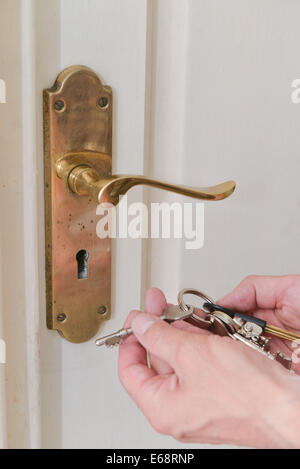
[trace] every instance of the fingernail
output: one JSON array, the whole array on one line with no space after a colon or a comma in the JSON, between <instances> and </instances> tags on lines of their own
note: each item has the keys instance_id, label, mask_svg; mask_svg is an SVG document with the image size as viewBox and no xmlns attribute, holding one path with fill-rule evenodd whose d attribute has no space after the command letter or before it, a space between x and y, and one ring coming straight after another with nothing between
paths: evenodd
<instances>
[{"instance_id":1,"label":"fingernail","mask_svg":"<svg viewBox=\"0 0 300 469\"><path fill-rule=\"evenodd\" d=\"M148 314L142 313L141 313L134 319L132 323L132 327L134 332L139 335L143 335L153 324L159 320L160 319L156 317Z\"/></svg>"}]
</instances>

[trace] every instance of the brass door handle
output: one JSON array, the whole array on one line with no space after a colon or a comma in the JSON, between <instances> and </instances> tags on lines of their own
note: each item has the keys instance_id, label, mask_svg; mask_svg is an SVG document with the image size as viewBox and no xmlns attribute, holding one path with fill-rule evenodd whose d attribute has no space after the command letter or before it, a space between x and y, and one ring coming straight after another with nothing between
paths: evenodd
<instances>
[{"instance_id":1,"label":"brass door handle","mask_svg":"<svg viewBox=\"0 0 300 469\"><path fill-rule=\"evenodd\" d=\"M94 337L103 322L110 319L111 311L111 237L99 237L97 232L98 214L93 203L109 202L115 205L119 203L119 196L126 194L129 189L140 184L162 189L203 200L220 200L229 196L235 190L235 182L229 181L212 187L196 188L177 185L138 175L112 175L113 156L112 151L113 90L104 83L94 71L86 67L76 65L63 70L49 89L44 90L43 100L44 110L44 157L45 179L45 234L47 301L47 328L57 330L68 340L75 343L84 342Z\"/></svg>"},{"instance_id":2,"label":"brass door handle","mask_svg":"<svg viewBox=\"0 0 300 469\"><path fill-rule=\"evenodd\" d=\"M109 156L104 154L89 152L83 154L69 154L59 159L56 164L56 171L58 176L63 179L70 190L78 195L88 195L97 203L108 202L117 205L119 201L119 197L126 194L128 190L137 185L145 185L173 192L198 199L205 200L221 200L231 195L235 189L235 181L228 181L214 186L199 188L172 184L144 176L134 175L123 175L101 176L101 168Z\"/></svg>"}]
</instances>

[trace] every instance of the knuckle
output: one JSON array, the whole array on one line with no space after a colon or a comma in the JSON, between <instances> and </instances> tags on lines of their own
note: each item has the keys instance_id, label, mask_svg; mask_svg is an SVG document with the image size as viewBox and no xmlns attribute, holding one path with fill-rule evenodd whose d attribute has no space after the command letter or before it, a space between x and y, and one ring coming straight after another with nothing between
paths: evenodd
<instances>
[{"instance_id":1,"label":"knuckle","mask_svg":"<svg viewBox=\"0 0 300 469\"><path fill-rule=\"evenodd\" d=\"M140 315L140 311L136 310L132 310L127 317L124 324L124 327L129 327L134 319L139 313Z\"/></svg>"}]
</instances>

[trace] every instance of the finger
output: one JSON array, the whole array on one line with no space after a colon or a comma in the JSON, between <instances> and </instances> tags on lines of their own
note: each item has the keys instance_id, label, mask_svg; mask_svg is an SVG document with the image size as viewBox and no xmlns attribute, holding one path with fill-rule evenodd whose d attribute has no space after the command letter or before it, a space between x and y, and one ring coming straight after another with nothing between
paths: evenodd
<instances>
[{"instance_id":1,"label":"finger","mask_svg":"<svg viewBox=\"0 0 300 469\"><path fill-rule=\"evenodd\" d=\"M119 347L119 359L118 363L119 369L119 373L124 370L133 363L141 363L147 365L147 355L145 350L141 344L137 340L134 334L129 335L131 336L126 337ZM130 327L134 318L142 312L135 310L129 314L124 324L124 328Z\"/></svg>"},{"instance_id":2,"label":"finger","mask_svg":"<svg viewBox=\"0 0 300 469\"><path fill-rule=\"evenodd\" d=\"M172 305L167 303L165 296L162 291L156 288L152 288L147 291L146 298L146 312L153 315L157 316L161 316L168 305ZM185 330L189 332L201 334L209 334L210 332L190 324L184 321L175 321L172 325L178 329ZM201 317L200 310L195 308L195 313L198 313Z\"/></svg>"},{"instance_id":3,"label":"finger","mask_svg":"<svg viewBox=\"0 0 300 469\"><path fill-rule=\"evenodd\" d=\"M123 325L123 328L129 328L131 325L133 320L137 315L141 313L141 311L139 310L132 310L127 317Z\"/></svg>"},{"instance_id":4,"label":"finger","mask_svg":"<svg viewBox=\"0 0 300 469\"><path fill-rule=\"evenodd\" d=\"M181 330L194 334L207 335L211 335L212 333L211 329L205 325L199 320L200 321L193 319L195 318L188 318L187 320L183 320L175 321L173 324L173 326ZM207 319L207 312L204 316L203 314L203 310L202 310L198 308L194 308L193 312L195 316L198 316L200 320L201 319Z\"/></svg>"},{"instance_id":5,"label":"finger","mask_svg":"<svg viewBox=\"0 0 300 469\"><path fill-rule=\"evenodd\" d=\"M121 346L119 356L119 367L118 365L119 378L122 384L129 394L139 407L145 408L145 401L150 398L149 394L149 390L153 389L159 384L156 378L161 376L157 375L153 369L148 368L147 364L146 353L143 347L137 342L127 342Z\"/></svg>"},{"instance_id":6,"label":"finger","mask_svg":"<svg viewBox=\"0 0 300 469\"><path fill-rule=\"evenodd\" d=\"M222 306L243 312L259 309L274 309L279 301L286 283L285 277L263 276L249 276L244 279L233 291L217 302Z\"/></svg>"},{"instance_id":7,"label":"finger","mask_svg":"<svg viewBox=\"0 0 300 469\"><path fill-rule=\"evenodd\" d=\"M183 320L181 320L173 323L172 326L183 331L194 334L201 335L211 335L212 333L212 331L198 327Z\"/></svg>"},{"instance_id":8,"label":"finger","mask_svg":"<svg viewBox=\"0 0 300 469\"><path fill-rule=\"evenodd\" d=\"M156 288L152 288L147 291L146 297L145 308L147 313L152 314L156 316L162 316L163 312L167 306L167 302L165 296L162 291ZM154 355L150 355L149 357L151 365L151 368L155 370L159 374L168 374L174 371L170 365L163 360L159 358Z\"/></svg>"},{"instance_id":9,"label":"finger","mask_svg":"<svg viewBox=\"0 0 300 469\"><path fill-rule=\"evenodd\" d=\"M119 366L126 367L129 360L129 363L133 355L147 366L148 364L147 352L141 344L140 344L134 334L132 334L124 339L119 348ZM151 367L157 374L166 375L174 372L173 368L163 360L154 356L149 357L150 359ZM123 327L128 328L131 326L133 319L142 312L138 310L133 310L129 315L126 320Z\"/></svg>"},{"instance_id":10,"label":"finger","mask_svg":"<svg viewBox=\"0 0 300 469\"><path fill-rule=\"evenodd\" d=\"M178 385L178 380L176 375L162 376L156 374L154 370L148 368L146 354L145 350L141 344L135 340L131 342L127 341L121 346L119 356L119 375L121 383L149 420L152 423L160 420L161 409L166 407L170 401L170 397L176 389ZM133 312L130 316L134 317L137 312Z\"/></svg>"},{"instance_id":11,"label":"finger","mask_svg":"<svg viewBox=\"0 0 300 469\"><path fill-rule=\"evenodd\" d=\"M167 429L171 422L174 411L174 402L176 398L176 392L179 387L178 377L174 374L167 376L156 375L154 371L141 364L136 363L123 370L120 371L120 377L121 383L155 429L162 433L170 433Z\"/></svg>"},{"instance_id":12,"label":"finger","mask_svg":"<svg viewBox=\"0 0 300 469\"><path fill-rule=\"evenodd\" d=\"M167 306L167 302L165 296L162 291L157 288L150 288L147 292L146 294L145 309L147 313L152 314L156 316L160 316L162 315L164 310Z\"/></svg>"},{"instance_id":13,"label":"finger","mask_svg":"<svg viewBox=\"0 0 300 469\"><path fill-rule=\"evenodd\" d=\"M175 328L168 324L164 321L149 314L141 313L133 321L132 326L134 333L141 344L151 353L167 362L176 372L180 367L177 358L179 350L191 339L192 335L184 331Z\"/></svg>"},{"instance_id":14,"label":"finger","mask_svg":"<svg viewBox=\"0 0 300 469\"><path fill-rule=\"evenodd\" d=\"M137 315L141 313L141 311L139 310L132 310L126 319L123 326L124 329L130 328L134 319ZM134 334L130 334L130 335L124 338L122 343L120 344L123 345L129 342L137 342L137 340Z\"/></svg>"},{"instance_id":15,"label":"finger","mask_svg":"<svg viewBox=\"0 0 300 469\"><path fill-rule=\"evenodd\" d=\"M145 349L138 341L134 334L132 334L126 338L119 348L119 353L118 368L120 381L130 394L135 398L135 386L138 388L143 380L149 379L155 376L155 372L147 367L147 354ZM130 327L135 317L141 313L140 311L134 310L128 316L124 324L124 328ZM132 378L134 386L130 386L130 381Z\"/></svg>"}]
</instances>

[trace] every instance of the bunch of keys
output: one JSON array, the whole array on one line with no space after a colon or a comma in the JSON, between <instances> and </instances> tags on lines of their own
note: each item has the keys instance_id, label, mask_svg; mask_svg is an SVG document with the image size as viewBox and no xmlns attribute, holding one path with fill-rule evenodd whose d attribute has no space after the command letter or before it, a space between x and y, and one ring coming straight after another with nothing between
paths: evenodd
<instances>
[{"instance_id":1,"label":"bunch of keys","mask_svg":"<svg viewBox=\"0 0 300 469\"><path fill-rule=\"evenodd\" d=\"M292 360L279 351L275 353L270 351L270 339L262 335L265 333L298 343L300 344L300 335L279 328L268 324L262 319L242 313L234 312L218 305L209 297L200 291L192 289L182 289L178 295L178 304L174 306L167 306L160 318L169 323L180 320L183 320L197 327L207 329L216 334L223 336L228 336L233 339L241 342L269 358L277 361L290 371L292 364ZM96 340L96 346L102 346L112 347L122 343L123 339L133 333L132 328L122 329L112 334ZM195 311L194 307L185 303L184 298L186 294L198 296L204 300L203 308L204 316Z\"/></svg>"}]
</instances>

